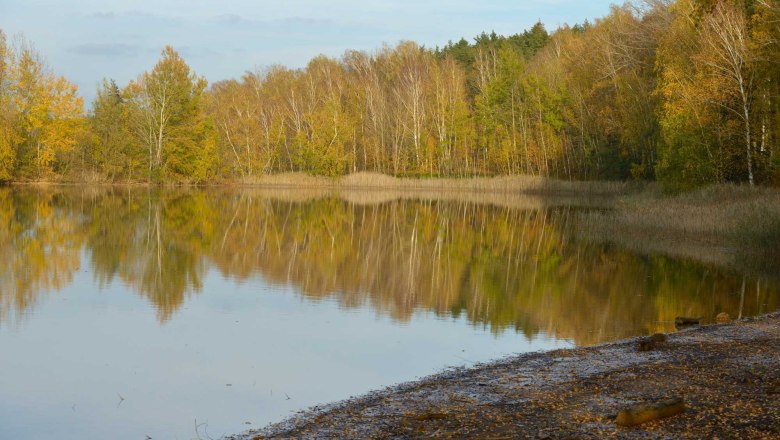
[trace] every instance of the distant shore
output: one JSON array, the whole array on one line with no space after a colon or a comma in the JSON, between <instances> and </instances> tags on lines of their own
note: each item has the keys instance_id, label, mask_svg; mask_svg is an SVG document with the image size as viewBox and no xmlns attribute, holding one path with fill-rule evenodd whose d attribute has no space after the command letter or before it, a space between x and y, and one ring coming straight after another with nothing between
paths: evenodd
<instances>
[{"instance_id":1,"label":"distant shore","mask_svg":"<svg viewBox=\"0 0 780 440\"><path fill-rule=\"evenodd\" d=\"M466 369L453 369L421 380L392 387L349 400L309 409L287 420L262 429L228 437L234 440L256 440L270 438L550 438L679 438L777 438L780 433L780 312L727 324L699 327L671 334L647 351L640 351L639 338L583 348L526 354ZM686 410L681 414L629 428L618 426L615 422L617 412L638 404L652 404L673 398L682 398Z\"/></svg>"},{"instance_id":2,"label":"distant shore","mask_svg":"<svg viewBox=\"0 0 780 440\"><path fill-rule=\"evenodd\" d=\"M78 180L66 179L27 181L12 181L7 184L18 186L118 186L163 187L240 187L244 188L263 187L306 188L372 189L401 189L414 190L423 189L475 191L543 193L572 193L606 195L620 195L638 191L647 184L639 182L604 181L569 181L546 177L523 175L484 177L397 177L379 173L361 172L335 177L320 176L297 172L287 172L234 180L221 180L202 182L174 182L152 183L143 180L131 181L124 180L114 181L96 178Z\"/></svg>"}]
</instances>

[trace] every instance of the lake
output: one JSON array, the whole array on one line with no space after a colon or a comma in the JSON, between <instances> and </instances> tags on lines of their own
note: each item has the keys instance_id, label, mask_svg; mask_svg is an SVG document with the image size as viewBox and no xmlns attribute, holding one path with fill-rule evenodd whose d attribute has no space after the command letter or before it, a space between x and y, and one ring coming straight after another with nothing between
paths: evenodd
<instances>
[{"instance_id":1,"label":"lake","mask_svg":"<svg viewBox=\"0 0 780 440\"><path fill-rule=\"evenodd\" d=\"M780 309L780 284L776 278L659 255L641 255L604 242L591 242L577 233L580 214L609 208L609 200L464 193L397 193L386 191L331 192L325 190L77 188L0 188L0 349L3 357L0 378L0 438L27 439L174 439L213 438L263 426L312 405L334 401L457 366L471 365L516 353L586 345L673 329L675 316L698 316L709 322L721 311L738 318Z\"/></svg>"}]
</instances>

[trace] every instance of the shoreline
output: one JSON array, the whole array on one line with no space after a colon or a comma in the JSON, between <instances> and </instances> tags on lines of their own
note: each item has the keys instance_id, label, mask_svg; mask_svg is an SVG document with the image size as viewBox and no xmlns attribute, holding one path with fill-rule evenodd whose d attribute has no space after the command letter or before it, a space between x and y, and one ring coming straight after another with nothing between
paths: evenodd
<instances>
[{"instance_id":1,"label":"shoreline","mask_svg":"<svg viewBox=\"0 0 780 440\"><path fill-rule=\"evenodd\" d=\"M233 440L256 440L268 438L435 438L464 437L491 438L600 438L610 436L634 438L722 437L767 438L780 436L780 312L728 323L697 327L668 334L665 341L647 351L639 351L639 337L587 347L521 354L468 368L449 369L417 381L403 383L347 400L314 407L257 431L250 430L227 438ZM683 414L650 422L631 428L616 426L615 417L619 411L632 405L656 402L681 397L687 407Z\"/></svg>"},{"instance_id":2,"label":"shoreline","mask_svg":"<svg viewBox=\"0 0 780 440\"><path fill-rule=\"evenodd\" d=\"M239 180L199 182L163 182L155 183L144 181L119 181L115 182L98 180L94 181L13 181L5 182L7 186L26 187L74 187L83 186L106 187L151 188L272 188L296 189L361 190L407 190L414 191L425 190L511 193L516 192L532 194L553 194L557 193L591 195L625 195L640 191L649 185L647 182L619 181L570 181L547 177L524 175L506 175L487 177L434 177L428 178L406 177L397 177L379 173L361 172L335 177L319 176L298 172L269 175L251 179Z\"/></svg>"}]
</instances>

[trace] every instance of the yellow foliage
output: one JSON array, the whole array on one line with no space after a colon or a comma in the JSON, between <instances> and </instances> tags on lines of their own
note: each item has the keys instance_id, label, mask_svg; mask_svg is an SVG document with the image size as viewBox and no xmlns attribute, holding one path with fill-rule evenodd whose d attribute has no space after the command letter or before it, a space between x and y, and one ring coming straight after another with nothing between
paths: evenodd
<instances>
[{"instance_id":1,"label":"yellow foliage","mask_svg":"<svg viewBox=\"0 0 780 440\"><path fill-rule=\"evenodd\" d=\"M11 53L2 66L7 69L8 85L0 94L0 130L4 135L0 145L0 179L9 179L15 177L46 177L52 173L54 165L60 155L70 152L76 144L77 133L83 123L82 119L83 99L77 95L77 87L62 77L58 77L51 73L35 52L30 47L23 47L18 54Z\"/></svg>"}]
</instances>

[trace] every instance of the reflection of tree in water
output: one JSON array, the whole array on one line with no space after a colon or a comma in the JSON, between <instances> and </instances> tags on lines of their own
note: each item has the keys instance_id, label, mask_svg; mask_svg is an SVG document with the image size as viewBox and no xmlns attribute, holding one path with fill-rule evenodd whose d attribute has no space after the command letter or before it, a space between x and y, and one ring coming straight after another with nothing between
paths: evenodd
<instances>
[{"instance_id":1,"label":"reflection of tree in water","mask_svg":"<svg viewBox=\"0 0 780 440\"><path fill-rule=\"evenodd\" d=\"M81 244L79 230L79 217L69 214L78 209L75 201L56 193L32 191L13 191L9 188L0 188L0 323L23 314L31 309L43 293L58 290L71 282L75 271L79 270Z\"/></svg>"},{"instance_id":2,"label":"reflection of tree in water","mask_svg":"<svg viewBox=\"0 0 780 440\"><path fill-rule=\"evenodd\" d=\"M668 323L680 314L709 318L722 311L746 315L773 310L780 306L777 285L769 280L748 279L742 290L742 279L723 270L661 257L642 257L618 249L571 240L578 216L576 208L528 209L482 205L456 200L397 200L371 204L355 204L331 197L289 203L245 192L170 191L123 190L86 195L64 191L46 195L45 191L3 192L1 220L12 226L0 232L0 250L20 264L37 265L32 277L70 281L81 247L85 246L96 281L103 287L117 278L154 303L161 321L169 319L191 293L200 291L207 267L214 266L224 275L241 281L260 274L269 282L294 284L308 299L335 298L344 307L368 306L397 320L409 320L416 310L430 310L441 316L466 316L469 321L498 331L513 327L530 336L542 331L585 344L671 328ZM30 307L36 294L63 286L52 282L21 280L25 289L10 287L6 280L20 280L21 268L1 268L12 275L3 277L3 311L12 306L20 310ZM75 265L55 264L26 251L23 237L33 228L42 240L40 247L54 246L44 240L55 240L57 251L46 254L66 260L71 254ZM34 205L38 220L19 222L17 211L30 211Z\"/></svg>"},{"instance_id":3,"label":"reflection of tree in water","mask_svg":"<svg viewBox=\"0 0 780 440\"><path fill-rule=\"evenodd\" d=\"M659 257L641 257L612 248L572 242L569 234L576 222L576 210L569 208L526 210L452 202L398 201L363 207L330 198L302 204L246 199L227 202L233 213L210 257L225 274L239 279L260 271L267 280L294 283L309 297L334 297L347 308L369 303L371 307L400 320L409 320L414 310L432 310L441 315L466 315L471 322L490 326L495 332L511 326L531 336L540 330L584 344L671 328L670 324L678 314L711 317L723 310L738 315L740 300L736 293L740 280L722 270L707 269L698 264ZM769 295L741 302L744 314L767 311L779 305L775 286Z\"/></svg>"},{"instance_id":4,"label":"reflection of tree in water","mask_svg":"<svg viewBox=\"0 0 780 440\"><path fill-rule=\"evenodd\" d=\"M87 246L95 276L102 286L117 277L146 297L155 305L161 322L166 321L184 302L186 296L201 289L203 276L206 270L203 247L208 245L211 236L209 206L204 205L204 197L185 194L173 196L133 192L123 194L107 194L94 204L88 224Z\"/></svg>"}]
</instances>

